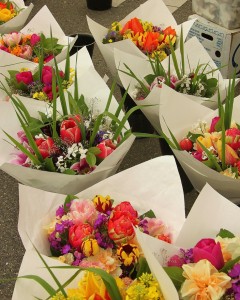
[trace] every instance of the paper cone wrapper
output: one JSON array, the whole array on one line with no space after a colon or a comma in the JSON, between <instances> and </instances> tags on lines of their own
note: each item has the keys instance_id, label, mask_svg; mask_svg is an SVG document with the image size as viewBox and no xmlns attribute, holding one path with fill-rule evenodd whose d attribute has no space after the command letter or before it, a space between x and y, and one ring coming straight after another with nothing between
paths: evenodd
<instances>
[{"instance_id":1,"label":"paper cone wrapper","mask_svg":"<svg viewBox=\"0 0 240 300\"><path fill-rule=\"evenodd\" d=\"M56 289L58 288L52 277L47 270L44 265L37 253L32 248L31 250L27 250L23 258L22 264L21 264L18 276L35 275L40 277L49 283L53 287ZM172 282L163 269L158 263L153 255L146 246L142 247L144 255L148 262L151 270L157 279L164 296L164 300L179 300L178 295L176 290ZM44 299L49 296L43 288L33 280L23 279L18 279L16 282L13 294L12 300L17 300L19 299L32 300L34 296L40 299ZM63 284L72 277L77 270L75 269L64 269L54 268L52 270L57 278L61 284ZM49 267L56 267L66 266L65 264L55 259L42 255L43 258ZM79 281L84 273L82 272L65 288L65 292L69 288L77 288Z\"/></svg>"},{"instance_id":2,"label":"paper cone wrapper","mask_svg":"<svg viewBox=\"0 0 240 300\"><path fill-rule=\"evenodd\" d=\"M22 183L31 186L44 190L66 194L75 194L84 189L105 178L114 174L117 170L134 141L135 137L132 135L98 165L92 173L84 175L69 175L32 169L16 165L9 163L13 157L14 147L5 141L7 137L1 129L0 134L0 168L7 173ZM79 77L79 90L85 97L86 104L94 105L94 110L99 113L104 111L108 97L110 92L108 87L98 73L91 67L85 74ZM0 109L1 113L0 124L0 128L4 130L13 137L17 138L17 133L21 128L13 107L10 102L0 101ZM40 101L26 101L29 99L22 99L27 108L30 115L37 118L39 111L44 112L46 111L46 104ZM117 109L118 103L114 97L108 110L114 114ZM124 115L122 111L119 117L121 119ZM125 125L129 128L128 124Z\"/></svg>"},{"instance_id":3,"label":"paper cone wrapper","mask_svg":"<svg viewBox=\"0 0 240 300\"><path fill-rule=\"evenodd\" d=\"M228 230L234 234L239 236L239 228L240 208L214 190L209 184L206 184L199 195L194 204L183 226L177 239L176 244L182 247L187 248L193 247L200 239L205 238L215 238L219 232L221 228Z\"/></svg>"},{"instance_id":4,"label":"paper cone wrapper","mask_svg":"<svg viewBox=\"0 0 240 300\"><path fill-rule=\"evenodd\" d=\"M184 200L181 182L173 156L166 156L156 158L133 167L119 173L100 182L77 194L80 199L92 199L96 194L107 195L114 199L116 204L123 201L129 201L140 215L152 209L157 217L161 219L168 227L173 237L173 241L176 239L185 219ZM52 193L36 189L27 186L19 185L19 198L20 204L18 230L24 245L26 249L31 248L32 244L29 241L29 236L33 243L42 254L50 255L49 245L45 228L54 220L57 208L64 203L65 197L64 195ZM146 235L147 238L156 239ZM50 181L54 182L53 177ZM34 200L32 196L34 193Z\"/></svg>"},{"instance_id":5,"label":"paper cone wrapper","mask_svg":"<svg viewBox=\"0 0 240 300\"><path fill-rule=\"evenodd\" d=\"M23 29L21 26L21 30L17 30L24 34L39 34L43 33L47 38L51 38L51 29L52 31L52 36L58 39L58 43L64 46L60 54L59 53L56 57L57 62L60 62L66 59L67 54L68 50L68 43L71 50L77 38L77 35L75 38L66 36L59 25L45 4L39 11ZM24 67L28 68L31 70L38 67L38 64L11 54L4 51L0 49L0 65L1 69L0 80L4 82L4 75L8 75L8 70L19 70ZM54 60L52 60L44 65L49 65L54 66ZM1 96L2 91L0 91L0 100Z\"/></svg>"},{"instance_id":6,"label":"paper cone wrapper","mask_svg":"<svg viewBox=\"0 0 240 300\"><path fill-rule=\"evenodd\" d=\"M10 77L8 71L13 70L19 71L19 73L22 68L26 68L34 73L38 70L38 64L33 63L10 54L4 51L0 51L0 65L2 61L5 64L1 68L0 81L4 86L10 90L5 78L5 76L9 78ZM76 53L70 57L70 66L77 71L78 77L82 77L81 76L90 69L94 69L92 61L88 51L86 47L83 47ZM0 101L8 101L9 97L7 95L4 91L0 89ZM21 100L28 102L41 102L32 98L24 97L17 95ZM58 63L58 68L64 72L65 68L66 60L61 61L63 62ZM68 91L74 91L74 84L69 87ZM42 106L46 106L46 103L42 102ZM77 62L75 61L77 56Z\"/></svg>"},{"instance_id":7,"label":"paper cone wrapper","mask_svg":"<svg viewBox=\"0 0 240 300\"><path fill-rule=\"evenodd\" d=\"M178 37L180 35L181 27L182 25L184 32L184 39L185 39L191 27L195 20L188 21L180 25L177 24L173 16L167 7L162 0L149 0L143 4L133 11L122 20L119 22L123 25L132 18L136 17L144 21L148 21L157 26L159 26L164 29L169 26L172 26L176 31ZM117 68L114 61L114 48L124 51L135 56L145 58L146 56L137 48L133 42L127 39L117 42L110 44L103 44L102 41L109 29L102 26L88 17L87 16L87 20L89 28L108 67L113 77L117 77ZM111 24L109 24L110 29Z\"/></svg>"},{"instance_id":8,"label":"paper cone wrapper","mask_svg":"<svg viewBox=\"0 0 240 300\"><path fill-rule=\"evenodd\" d=\"M23 27L29 16L32 10L34 5L32 3L28 6L29 7L25 6L24 1L20 0L14 0L15 5L16 4L18 8L22 9L22 11L18 15L7 22L1 25L0 26L0 34L4 34L9 33L15 31L20 31Z\"/></svg>"},{"instance_id":9,"label":"paper cone wrapper","mask_svg":"<svg viewBox=\"0 0 240 300\"><path fill-rule=\"evenodd\" d=\"M22 276L31 275L35 275L40 277L46 281L54 288L57 290L57 286L55 282L43 263L35 250L32 249L28 251L27 250L23 258L18 275L18 277ZM41 286L33 280L23 278L21 279L19 278L16 282L12 298L12 300L20 300L18 299L31 300L36 298L42 299L46 299L49 295ZM59 269L51 269L61 284L63 284L78 270L74 269ZM45 260L49 267L56 267L65 266L67 265L55 259L42 255L43 259ZM77 288L77 285L82 276L81 272L66 288Z\"/></svg>"},{"instance_id":10,"label":"paper cone wrapper","mask_svg":"<svg viewBox=\"0 0 240 300\"><path fill-rule=\"evenodd\" d=\"M218 115L218 110L214 111L190 100L184 95L179 93L178 99L171 94L171 89L164 85L161 91L163 100L160 104L159 112L160 116L160 124L163 132L170 137L167 127L168 126L178 141L185 137L190 130L200 121L206 121L209 125L212 119L212 118ZM206 166L186 152L172 149L175 155L196 190L200 192L204 185L208 183L217 191L232 201L239 203L240 199L239 193L240 189L240 181L223 175ZM240 95L235 99L233 111L233 118L238 124L240 121Z\"/></svg>"},{"instance_id":11,"label":"paper cone wrapper","mask_svg":"<svg viewBox=\"0 0 240 300\"><path fill-rule=\"evenodd\" d=\"M159 116L159 111L156 107L161 101L168 101L169 96L170 97L178 98L179 93L172 89L170 94L166 95L166 99L163 99L163 95L161 92L161 88L154 88L144 100L135 100L135 91L138 83L135 79L120 71L122 70L128 72L125 66L126 64L140 80L144 82L144 77L149 74L153 74L152 69L147 57L141 58L116 49L114 49L115 63L118 69L118 74L124 88L127 89L130 96L137 105L154 105L142 109L142 110L151 123L158 132L160 131ZM197 68L198 64L209 64L205 72L216 69L217 67L207 52L195 36L184 44L185 53L185 62L186 68L185 73L188 74ZM213 109L217 109L217 103L218 91L210 98L205 98L189 95L184 95L194 101L205 106ZM218 79L219 89L221 100L223 101L226 96L226 91L230 80L223 79L220 71L216 70L213 74L208 76ZM167 73L169 60L170 58L170 73L175 76L176 74L171 55L161 63ZM179 47L175 52L179 66L181 62L181 55ZM237 85L238 79L236 83Z\"/></svg>"}]
</instances>

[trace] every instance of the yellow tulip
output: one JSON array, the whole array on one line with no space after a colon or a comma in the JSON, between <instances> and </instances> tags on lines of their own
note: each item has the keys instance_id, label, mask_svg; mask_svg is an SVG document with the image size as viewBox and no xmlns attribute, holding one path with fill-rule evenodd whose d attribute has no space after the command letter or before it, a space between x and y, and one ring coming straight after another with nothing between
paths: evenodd
<instances>
[{"instance_id":1,"label":"yellow tulip","mask_svg":"<svg viewBox=\"0 0 240 300\"><path fill-rule=\"evenodd\" d=\"M0 22L6 22L10 20L10 18L11 20L13 16L10 10L6 8L5 8L1 10L0 11Z\"/></svg>"}]
</instances>

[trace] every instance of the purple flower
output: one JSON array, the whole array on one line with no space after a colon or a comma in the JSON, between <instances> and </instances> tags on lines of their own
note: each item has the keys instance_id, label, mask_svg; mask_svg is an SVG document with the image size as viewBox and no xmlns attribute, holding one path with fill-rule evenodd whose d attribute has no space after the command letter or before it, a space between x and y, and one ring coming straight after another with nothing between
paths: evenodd
<instances>
[{"instance_id":1,"label":"purple flower","mask_svg":"<svg viewBox=\"0 0 240 300\"><path fill-rule=\"evenodd\" d=\"M65 207L61 206L56 210L56 216L60 218L65 214L64 208Z\"/></svg>"},{"instance_id":2,"label":"purple flower","mask_svg":"<svg viewBox=\"0 0 240 300\"><path fill-rule=\"evenodd\" d=\"M238 263L239 264L235 264L232 269L228 272L228 275L233 279L231 280L232 286L230 290L234 295L234 299L236 300L240 300L240 264Z\"/></svg>"},{"instance_id":3,"label":"purple flower","mask_svg":"<svg viewBox=\"0 0 240 300\"><path fill-rule=\"evenodd\" d=\"M67 244L63 246L61 252L63 253L61 254L66 254L70 252L71 248L72 247L68 244Z\"/></svg>"}]
</instances>

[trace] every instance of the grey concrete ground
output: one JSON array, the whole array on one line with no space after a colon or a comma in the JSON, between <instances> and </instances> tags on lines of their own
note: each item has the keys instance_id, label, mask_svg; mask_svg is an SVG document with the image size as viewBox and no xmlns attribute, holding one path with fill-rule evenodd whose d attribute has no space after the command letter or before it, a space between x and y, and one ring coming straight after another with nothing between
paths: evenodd
<instances>
[{"instance_id":1,"label":"grey concrete ground","mask_svg":"<svg viewBox=\"0 0 240 300\"><path fill-rule=\"evenodd\" d=\"M17 232L18 210L18 187L17 182L6 174L0 171L0 263L0 278L11 278L16 276L24 253L24 250ZM83 32L89 32L86 20L87 15L101 24L107 27L115 20L120 20L130 12L141 4L146 0L127 0L117 8L113 8L107 11L97 12L99 11L92 11L87 9L85 0L73 0L69 1L65 0L32 0L35 6L31 16L33 16L45 3L49 8L67 35ZM125 169L145 161L161 155L161 153L158 140L148 139L137 139L121 165L121 170ZM93 58L94 64L98 72L102 75L109 74L107 68L97 47L95 45ZM184 22L191 13L191 0L188 0L183 6L174 13L174 15L178 23ZM8 283L4 285L0 285L0 300L7 300L11 299L14 283ZM186 212L188 212L197 196L197 192L193 191L185 194ZM28 0L27 5L31 2Z\"/></svg>"}]
</instances>

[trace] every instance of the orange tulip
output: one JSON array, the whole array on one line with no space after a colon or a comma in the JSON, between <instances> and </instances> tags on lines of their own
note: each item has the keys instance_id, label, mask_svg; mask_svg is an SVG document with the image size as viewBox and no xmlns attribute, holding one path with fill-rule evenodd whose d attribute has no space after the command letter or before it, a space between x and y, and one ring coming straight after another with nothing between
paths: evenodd
<instances>
[{"instance_id":1,"label":"orange tulip","mask_svg":"<svg viewBox=\"0 0 240 300\"><path fill-rule=\"evenodd\" d=\"M158 45L158 41L159 33L157 32L147 32L146 38L143 45L143 51L150 53L155 50L157 49Z\"/></svg>"},{"instance_id":2,"label":"orange tulip","mask_svg":"<svg viewBox=\"0 0 240 300\"><path fill-rule=\"evenodd\" d=\"M239 159L238 155L237 154L230 146L226 144L225 147L225 161L226 165L231 165L233 166ZM217 147L215 147L221 160L222 160L222 141L220 140L219 139L215 145Z\"/></svg>"},{"instance_id":3,"label":"orange tulip","mask_svg":"<svg viewBox=\"0 0 240 300\"><path fill-rule=\"evenodd\" d=\"M145 32L144 31L142 24L141 24L139 19L138 18L134 18L130 20L124 25L124 26L120 33L123 35L127 30L130 30L134 32L134 36L135 35L140 32L141 33Z\"/></svg>"}]
</instances>

